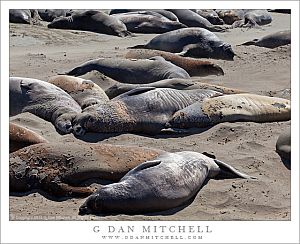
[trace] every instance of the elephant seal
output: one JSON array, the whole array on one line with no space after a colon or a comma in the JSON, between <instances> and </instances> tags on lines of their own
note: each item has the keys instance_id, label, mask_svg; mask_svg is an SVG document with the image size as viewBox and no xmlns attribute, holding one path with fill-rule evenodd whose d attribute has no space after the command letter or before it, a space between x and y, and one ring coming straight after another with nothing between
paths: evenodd
<instances>
[{"instance_id":1,"label":"elephant seal","mask_svg":"<svg viewBox=\"0 0 300 244\"><path fill-rule=\"evenodd\" d=\"M276 151L280 156L282 158L288 161L289 161L289 166L285 164L287 167L288 168L290 169L291 151L291 132L290 127L289 129L283 132L278 138L276 144Z\"/></svg>"},{"instance_id":2,"label":"elephant seal","mask_svg":"<svg viewBox=\"0 0 300 244\"><path fill-rule=\"evenodd\" d=\"M214 10L210 9L197 9L195 12L201 16L207 19L211 24L216 25L223 25L224 23L224 22L218 15Z\"/></svg>"},{"instance_id":3,"label":"elephant seal","mask_svg":"<svg viewBox=\"0 0 300 244\"><path fill-rule=\"evenodd\" d=\"M89 61L82 64L76 67L70 71L66 73L66 75L79 76L84 75L84 74L93 70L96 70L120 82L129 83L148 83L164 79L173 78L190 78L189 74L183 69L167 61L161 57L155 57L145 60L130 60L122 58L102 58Z\"/></svg>"},{"instance_id":4,"label":"elephant seal","mask_svg":"<svg viewBox=\"0 0 300 244\"><path fill-rule=\"evenodd\" d=\"M42 19L43 20L48 22L52 22L55 18L59 17L63 17L70 16L72 10L70 9L38 9L38 12L40 16Z\"/></svg>"},{"instance_id":5,"label":"elephant seal","mask_svg":"<svg viewBox=\"0 0 300 244\"><path fill-rule=\"evenodd\" d=\"M10 77L9 92L10 116L12 116L22 112L30 112L46 120L51 122L60 133L71 133L71 121L77 113L81 113L81 108L69 94L54 85L44 81L30 78Z\"/></svg>"},{"instance_id":6,"label":"elephant seal","mask_svg":"<svg viewBox=\"0 0 300 244\"><path fill-rule=\"evenodd\" d=\"M103 133L120 132L127 132L151 134L156 134L160 133L164 126L171 118L174 113L179 110L184 108L197 101L202 101L204 98L221 95L221 93L215 91L198 89L192 90L176 90L168 88L140 87L123 94L111 100L105 104L94 105L87 108L73 120L73 133L78 136L82 136L87 132L99 132Z\"/></svg>"},{"instance_id":7,"label":"elephant seal","mask_svg":"<svg viewBox=\"0 0 300 244\"><path fill-rule=\"evenodd\" d=\"M224 72L222 68L218 65L210 61L205 60L207 61L186 57L182 57L177 55L173 53L157 50L145 49L131 49L125 56L125 58L132 59L143 59L150 58L156 56L160 56L164 58L166 60L171 62L177 66L182 68L191 76L202 76L215 75L219 76L220 75L224 75Z\"/></svg>"},{"instance_id":8,"label":"elephant seal","mask_svg":"<svg viewBox=\"0 0 300 244\"><path fill-rule=\"evenodd\" d=\"M234 22L242 20L244 16L246 11L248 11L249 10L235 9L224 9L220 10L215 10L219 17L223 20L225 24L230 25L234 24Z\"/></svg>"},{"instance_id":9,"label":"elephant seal","mask_svg":"<svg viewBox=\"0 0 300 244\"><path fill-rule=\"evenodd\" d=\"M146 12L139 11L141 12L134 12L124 13L112 15L124 23L129 31L135 33L158 33L156 34L164 33L169 31L176 30L182 28L186 28L187 26L179 22L170 20L165 17L161 16L150 15L145 11Z\"/></svg>"},{"instance_id":10,"label":"elephant seal","mask_svg":"<svg viewBox=\"0 0 300 244\"><path fill-rule=\"evenodd\" d=\"M226 31L226 27L222 26L219 26L211 24L207 19L192 11L193 10L183 9L170 9L169 11L173 12L178 18L179 21L189 27L200 27L208 30L214 32L222 32Z\"/></svg>"},{"instance_id":11,"label":"elephant seal","mask_svg":"<svg viewBox=\"0 0 300 244\"><path fill-rule=\"evenodd\" d=\"M146 9L148 10L142 9L112 9L109 14L111 15L116 14L123 13L127 13L139 11L145 11L155 13L165 17L169 19L170 20L174 21L178 21L178 19L176 15L169 11L161 9Z\"/></svg>"},{"instance_id":12,"label":"elephant seal","mask_svg":"<svg viewBox=\"0 0 300 244\"><path fill-rule=\"evenodd\" d=\"M39 22L40 18L40 17L37 10L23 9L10 9L9 12L9 22L12 23L32 24L36 24Z\"/></svg>"},{"instance_id":13,"label":"elephant seal","mask_svg":"<svg viewBox=\"0 0 300 244\"><path fill-rule=\"evenodd\" d=\"M246 42L240 45L247 45L245 46L253 45L261 47L271 48L275 48L280 46L287 45L291 43L291 31L289 30L284 30L286 31L281 31L267 35L259 39L255 39L251 41Z\"/></svg>"},{"instance_id":14,"label":"elephant seal","mask_svg":"<svg viewBox=\"0 0 300 244\"><path fill-rule=\"evenodd\" d=\"M47 143L48 141L44 138L35 132L27 128L12 122L9 122L9 151L10 153L18 150L24 147L26 147L30 145L41 143Z\"/></svg>"},{"instance_id":15,"label":"elephant seal","mask_svg":"<svg viewBox=\"0 0 300 244\"><path fill-rule=\"evenodd\" d=\"M94 104L99 104L108 101L109 99L105 92L96 84L90 80L87 80L77 77L62 75L56 75L58 76L49 77L48 82L58 87L59 87L68 93L81 107L83 109Z\"/></svg>"},{"instance_id":16,"label":"elephant seal","mask_svg":"<svg viewBox=\"0 0 300 244\"><path fill-rule=\"evenodd\" d=\"M131 34L127 29L124 23L112 16L110 16L100 11L90 10L91 11L78 12L74 12L71 16L65 17L59 17L55 19L50 23L48 24L48 28L65 29L88 31L94 32L102 34L115 35L121 37L130 36Z\"/></svg>"},{"instance_id":17,"label":"elephant seal","mask_svg":"<svg viewBox=\"0 0 300 244\"><path fill-rule=\"evenodd\" d=\"M169 127L180 128L203 127L208 127L223 122L235 122L239 121L260 122L270 122L290 120L291 115L290 100L280 98L263 96L254 94L248 94L244 93L242 94L225 95L219 97L204 99L202 103L197 102L175 113L172 118L166 126Z\"/></svg>"},{"instance_id":18,"label":"elephant seal","mask_svg":"<svg viewBox=\"0 0 300 244\"><path fill-rule=\"evenodd\" d=\"M213 33L205 29L197 27L191 28L185 28L164 33L157 36L144 45L139 45L128 48L133 49L139 49L139 48L160 50L175 53L177 53L182 56L192 57L199 58L209 58L229 60L233 60L234 55L235 55L231 47L231 45L221 40Z\"/></svg>"},{"instance_id":19,"label":"elephant seal","mask_svg":"<svg viewBox=\"0 0 300 244\"><path fill-rule=\"evenodd\" d=\"M55 197L67 196L82 197L90 194L95 190L82 185L83 182L90 179L97 179L117 181L121 178L131 169L148 160L152 160L164 151L135 146L121 146L106 144L95 144L76 141L69 143L47 143L32 145L26 148L21 149L9 155L10 173L9 171L10 179L10 192L25 192L34 189L40 189Z\"/></svg>"},{"instance_id":20,"label":"elephant seal","mask_svg":"<svg viewBox=\"0 0 300 244\"><path fill-rule=\"evenodd\" d=\"M173 208L186 204L197 194L203 185L211 178L223 177L223 171L227 178L254 178L238 171L232 167L218 160L215 160L200 153L188 151L173 153L165 153L157 157L153 160L144 162L130 171L117 183L103 186L90 196L87 199L79 209L79 215L90 214L113 213L144 213L167 210Z\"/></svg>"},{"instance_id":21,"label":"elephant seal","mask_svg":"<svg viewBox=\"0 0 300 244\"><path fill-rule=\"evenodd\" d=\"M233 27L254 27L264 25L266 25L272 22L272 18L268 11L266 10L248 10L250 11L246 11L244 15L242 20L237 21L233 23Z\"/></svg>"},{"instance_id":22,"label":"elephant seal","mask_svg":"<svg viewBox=\"0 0 300 244\"><path fill-rule=\"evenodd\" d=\"M149 87L164 88L170 88L180 90L206 89L212 90L225 94L232 94L245 93L245 92L237 89L229 88L221 86L210 84L205 81L207 80L199 79L182 79L175 78L171 79L168 79L146 84L129 84L117 82L105 90L105 92L108 96L111 99L121 94L137 88L140 87L146 87L151 86Z\"/></svg>"}]
</instances>

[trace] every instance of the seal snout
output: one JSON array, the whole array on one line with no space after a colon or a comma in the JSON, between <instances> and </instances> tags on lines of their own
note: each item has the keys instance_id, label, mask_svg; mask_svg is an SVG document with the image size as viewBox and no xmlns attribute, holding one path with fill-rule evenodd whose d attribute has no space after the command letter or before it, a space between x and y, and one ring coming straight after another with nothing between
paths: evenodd
<instances>
[{"instance_id":1,"label":"seal snout","mask_svg":"<svg viewBox=\"0 0 300 244\"><path fill-rule=\"evenodd\" d=\"M87 205L85 204L83 205L79 208L79 215L85 215L90 213L90 211Z\"/></svg>"},{"instance_id":2,"label":"seal snout","mask_svg":"<svg viewBox=\"0 0 300 244\"><path fill-rule=\"evenodd\" d=\"M82 126L78 125L74 125L73 130L74 134L78 136L83 136L85 134L85 130Z\"/></svg>"}]
</instances>

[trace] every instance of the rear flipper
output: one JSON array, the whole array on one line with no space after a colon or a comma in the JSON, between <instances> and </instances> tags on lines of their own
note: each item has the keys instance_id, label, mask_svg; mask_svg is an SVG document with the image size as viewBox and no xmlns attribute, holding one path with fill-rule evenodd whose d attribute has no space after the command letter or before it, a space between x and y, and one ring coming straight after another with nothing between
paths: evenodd
<instances>
[{"instance_id":1,"label":"rear flipper","mask_svg":"<svg viewBox=\"0 0 300 244\"><path fill-rule=\"evenodd\" d=\"M245 45L246 46L255 45L258 40L259 39L255 39L251 41L250 41L240 44L236 45L238 46Z\"/></svg>"}]
</instances>

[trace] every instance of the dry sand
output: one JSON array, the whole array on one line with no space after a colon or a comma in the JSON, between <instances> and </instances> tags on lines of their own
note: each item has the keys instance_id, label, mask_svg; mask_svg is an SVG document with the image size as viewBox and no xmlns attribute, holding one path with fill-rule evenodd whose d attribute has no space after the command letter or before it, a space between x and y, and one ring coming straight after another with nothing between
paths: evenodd
<instances>
[{"instance_id":1,"label":"dry sand","mask_svg":"<svg viewBox=\"0 0 300 244\"><path fill-rule=\"evenodd\" d=\"M276 140L281 132L290 126L290 121L286 122L262 123L223 123L206 130L191 130L190 134L177 136L164 135L152 137L140 135L126 134L109 134L97 135L90 133L83 139L91 142L130 145L137 145L158 148L173 152L183 150L212 153L218 159L228 163L245 173L257 177L257 180L234 179L218 180L210 180L197 195L192 203L184 207L154 214L138 215L78 216L78 209L85 199L71 199L63 201L51 201L36 191L20 196L10 196L10 220L54 220L86 220L90 219L107 220L290 220L291 207L290 182L290 172L283 164L275 149ZM132 38L123 38L80 31L57 30L48 29L44 22L42 26L35 26L16 24L10 24L10 76L30 77L45 80L51 76L68 70L90 59L101 57L121 57L127 52L126 47L139 44L143 44L155 36L151 34L139 34ZM291 49L289 45L271 50L265 48L253 46L236 46L236 45L277 31L290 29L290 15L272 13L273 20L271 24L258 29L233 29L225 33L216 33L223 39L231 44L238 57L233 61L215 60L224 70L226 76L222 77L212 76L208 77L213 84L221 85L244 90L259 94L268 94L286 98L290 98L290 61ZM11 119L32 129L42 135L50 141L62 141L71 142L77 139L72 135L60 136L51 124L30 114L26 113L16 116Z\"/></svg>"}]
</instances>

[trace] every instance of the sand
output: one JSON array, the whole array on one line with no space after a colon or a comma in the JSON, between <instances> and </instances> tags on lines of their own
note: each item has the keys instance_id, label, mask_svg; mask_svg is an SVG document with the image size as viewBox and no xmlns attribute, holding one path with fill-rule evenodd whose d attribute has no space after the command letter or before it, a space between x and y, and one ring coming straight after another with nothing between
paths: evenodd
<instances>
[{"instance_id":1,"label":"sand","mask_svg":"<svg viewBox=\"0 0 300 244\"><path fill-rule=\"evenodd\" d=\"M256 180L240 179L210 180L197 195L191 204L179 208L157 213L141 215L132 215L78 216L78 208L86 200L74 198L62 201L52 201L38 192L32 192L18 196L10 196L10 220L165 220L291 220L291 197L290 172L283 164L279 156L275 151L276 140L282 131L290 127L291 121L259 124L250 122L223 123L208 129L196 129L185 135L161 135L153 137L126 133L120 135L114 134L97 134L89 133L82 139L94 143L106 143L126 145L137 145L163 149L171 152L189 150L213 154L218 159L230 164L245 173L257 177ZM123 57L127 51L127 47L145 43L156 35L152 34L138 34L134 37L125 38L80 31L47 29L45 21L41 26L10 24L10 76L30 77L45 80L51 76L67 71L87 60L102 57ZM243 90L258 94L273 95L290 99L290 60L291 50L290 45L273 49L251 46L236 46L236 45L277 31L290 29L290 15L284 14L272 13L273 23L258 29L233 29L225 33L217 33L222 39L230 43L238 57L233 61L215 60L221 66L226 74L222 77L212 76L207 77L212 84L221 85ZM32 129L52 142L60 141L71 142L77 140L73 135L58 135L52 124L25 112L10 119Z\"/></svg>"}]
</instances>

